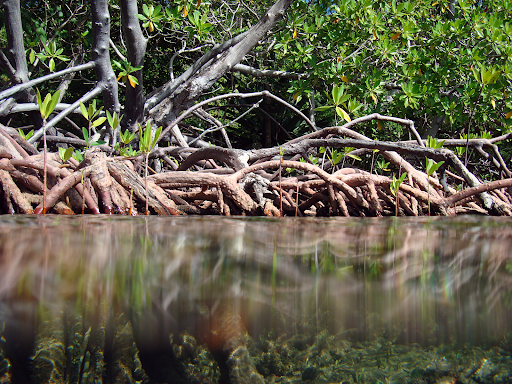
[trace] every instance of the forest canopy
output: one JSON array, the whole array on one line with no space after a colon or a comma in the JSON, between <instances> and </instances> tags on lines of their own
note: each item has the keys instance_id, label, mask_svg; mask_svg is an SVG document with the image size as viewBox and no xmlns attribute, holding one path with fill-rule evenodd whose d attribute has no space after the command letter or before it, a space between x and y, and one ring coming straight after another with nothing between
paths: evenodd
<instances>
[{"instance_id":1,"label":"forest canopy","mask_svg":"<svg viewBox=\"0 0 512 384\"><path fill-rule=\"evenodd\" d=\"M2 176L5 212L44 212L60 202L61 212L154 213L199 213L301 215L307 214L342 215L430 214L432 203L436 214L475 212L510 215L511 210L509 165L512 154L509 139L512 134L511 65L512 1L289 1L105 1L2 1L0 120L2 124ZM477 188L466 196L458 195L467 187Z\"/></svg>"}]
</instances>

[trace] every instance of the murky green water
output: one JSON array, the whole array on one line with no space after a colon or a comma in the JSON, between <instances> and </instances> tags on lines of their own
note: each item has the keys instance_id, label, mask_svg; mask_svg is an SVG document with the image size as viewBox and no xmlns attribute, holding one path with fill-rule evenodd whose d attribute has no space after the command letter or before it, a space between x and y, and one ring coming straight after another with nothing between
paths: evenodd
<instances>
[{"instance_id":1,"label":"murky green water","mask_svg":"<svg viewBox=\"0 0 512 384\"><path fill-rule=\"evenodd\" d=\"M279 220L212 217L140 218L96 216L60 217L0 216L0 321L3 339L0 343L0 382L207 383L281 382L286 383L477 383L512 382L512 221L501 218L477 217L395 219L285 219Z\"/></svg>"}]
</instances>

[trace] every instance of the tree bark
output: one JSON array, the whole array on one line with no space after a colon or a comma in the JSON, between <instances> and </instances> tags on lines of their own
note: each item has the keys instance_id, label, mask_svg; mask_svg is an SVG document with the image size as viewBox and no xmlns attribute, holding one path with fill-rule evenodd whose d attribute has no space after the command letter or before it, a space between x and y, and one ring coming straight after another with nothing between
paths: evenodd
<instances>
[{"instance_id":1,"label":"tree bark","mask_svg":"<svg viewBox=\"0 0 512 384\"><path fill-rule=\"evenodd\" d=\"M7 56L8 60L11 65L14 72L10 73L12 80L17 84L29 81L28 80L28 72L23 39L23 33L21 17L20 2L19 0L5 0L3 4L5 12L5 23L8 49L7 52Z\"/></svg>"},{"instance_id":2,"label":"tree bark","mask_svg":"<svg viewBox=\"0 0 512 384\"><path fill-rule=\"evenodd\" d=\"M92 16L93 44L92 57L95 63L95 70L99 85L102 88L102 92L105 108L111 112L119 112L120 108L118 97L118 87L115 74L111 65L109 53L110 25L110 16L108 10L108 0L96 0L91 2Z\"/></svg>"},{"instance_id":3,"label":"tree bark","mask_svg":"<svg viewBox=\"0 0 512 384\"><path fill-rule=\"evenodd\" d=\"M25 54L20 4L20 0L7 0L3 2L5 14L5 24L8 50L6 57L8 63L5 63L9 74L13 82L17 84L25 83L29 81L27 64ZM16 102L34 102L35 98L35 94L32 88L28 88L12 96ZM39 113L30 113L30 116L35 126L42 126L42 120ZM8 113L15 103L10 102L3 112L4 114Z\"/></svg>"},{"instance_id":4,"label":"tree bark","mask_svg":"<svg viewBox=\"0 0 512 384\"><path fill-rule=\"evenodd\" d=\"M121 0L121 13L122 25L127 51L128 60L133 67L143 66L147 43L147 39L144 36L140 27L139 19L136 16L138 12L136 0ZM139 123L143 120L145 97L143 91L143 84L142 69L131 74L136 77L139 83L135 87L129 86L126 87L126 98L124 114L126 119L123 124L125 126L133 132Z\"/></svg>"}]
</instances>

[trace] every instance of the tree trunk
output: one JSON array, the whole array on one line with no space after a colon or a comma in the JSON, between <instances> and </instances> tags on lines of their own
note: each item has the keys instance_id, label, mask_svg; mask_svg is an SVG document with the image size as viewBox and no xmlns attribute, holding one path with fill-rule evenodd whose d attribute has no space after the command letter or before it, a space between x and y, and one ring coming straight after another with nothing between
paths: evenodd
<instances>
[{"instance_id":1,"label":"tree trunk","mask_svg":"<svg viewBox=\"0 0 512 384\"><path fill-rule=\"evenodd\" d=\"M108 0L96 0L91 2L92 13L93 37L93 44L92 57L95 62L95 72L102 90L103 99L105 108L111 112L119 112L120 108L118 97L118 87L115 74L111 65L109 53L110 25L110 16L108 10Z\"/></svg>"},{"instance_id":2,"label":"tree trunk","mask_svg":"<svg viewBox=\"0 0 512 384\"><path fill-rule=\"evenodd\" d=\"M7 42L7 55L3 57L4 64L13 82L17 84L29 82L27 65L24 46L20 4L20 0L7 0L3 2L5 14L5 23ZM13 98L16 103L9 99L3 103L3 114L7 114L10 109L15 106L17 102L34 102L35 98L35 94L32 88L28 88L14 95ZM35 126L39 127L43 124L39 113L30 113L30 116Z\"/></svg>"},{"instance_id":3,"label":"tree trunk","mask_svg":"<svg viewBox=\"0 0 512 384\"><path fill-rule=\"evenodd\" d=\"M23 31L22 26L20 4L19 0L7 0L3 2L5 13L5 23L8 47L7 56L9 63L12 67L13 72L10 73L11 79L17 84L29 81L28 80L28 72L23 39Z\"/></svg>"},{"instance_id":4,"label":"tree trunk","mask_svg":"<svg viewBox=\"0 0 512 384\"><path fill-rule=\"evenodd\" d=\"M147 39L144 36L140 27L139 19L136 16L138 12L136 0L121 0L121 15L123 31L125 38L128 59L132 67L143 66L147 43ZM136 77L139 83L134 87L128 85L126 88L126 98L124 114L125 118L123 125L133 132L136 128L138 123L141 123L143 119L145 98L143 91L143 84L142 69L131 74Z\"/></svg>"}]
</instances>

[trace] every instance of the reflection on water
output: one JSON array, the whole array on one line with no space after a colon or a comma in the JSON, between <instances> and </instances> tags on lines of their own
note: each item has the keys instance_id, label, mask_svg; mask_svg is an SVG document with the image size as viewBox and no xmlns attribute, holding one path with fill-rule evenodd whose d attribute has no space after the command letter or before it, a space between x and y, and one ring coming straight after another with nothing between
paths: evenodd
<instances>
[{"instance_id":1,"label":"reflection on water","mask_svg":"<svg viewBox=\"0 0 512 384\"><path fill-rule=\"evenodd\" d=\"M114 358L116 342L123 343L115 328L130 333L145 370L152 372L150 354L155 350L179 360L189 344L193 345L192 355L209 356L218 373L207 374L207 364L197 369L212 382L236 382L231 364L228 373L222 371L222 362L241 345L246 346L254 358L259 353L255 368L267 383L287 370L275 362L265 365L262 358L281 340L287 340L288 353L298 359L301 351L308 351L323 340L346 343L342 353L347 361L354 346L401 346L405 348L439 348L444 345L500 348L504 356L512 350L512 238L512 221L501 218L475 217L395 219L286 219L278 220L211 217L137 218L96 216L72 217L22 217L0 217L0 324L4 323L3 355L9 357L10 377L16 379L16 360L23 369L31 365L22 359L25 355L34 357L48 339L69 362L70 336L76 326L82 345L75 374L77 382L94 360L93 340L100 338L105 346L100 352ZM308 360L294 376L299 381L318 382L321 371L326 381L322 365ZM163 382L163 373L146 376L140 374L139 382ZM394 354L379 352L378 368ZM486 368L480 358L469 377ZM65 382L73 382L70 368L63 368ZM112 367L109 376L102 372L104 382L115 382ZM192 377L176 371L167 377ZM447 374L422 382L439 382ZM357 374L349 373L352 382L357 382ZM475 382L487 382L482 373ZM329 351L331 360L335 357L333 346ZM406 372L414 379L413 367ZM417 376L427 375L426 367ZM4 369L0 360L0 380Z\"/></svg>"}]
</instances>

